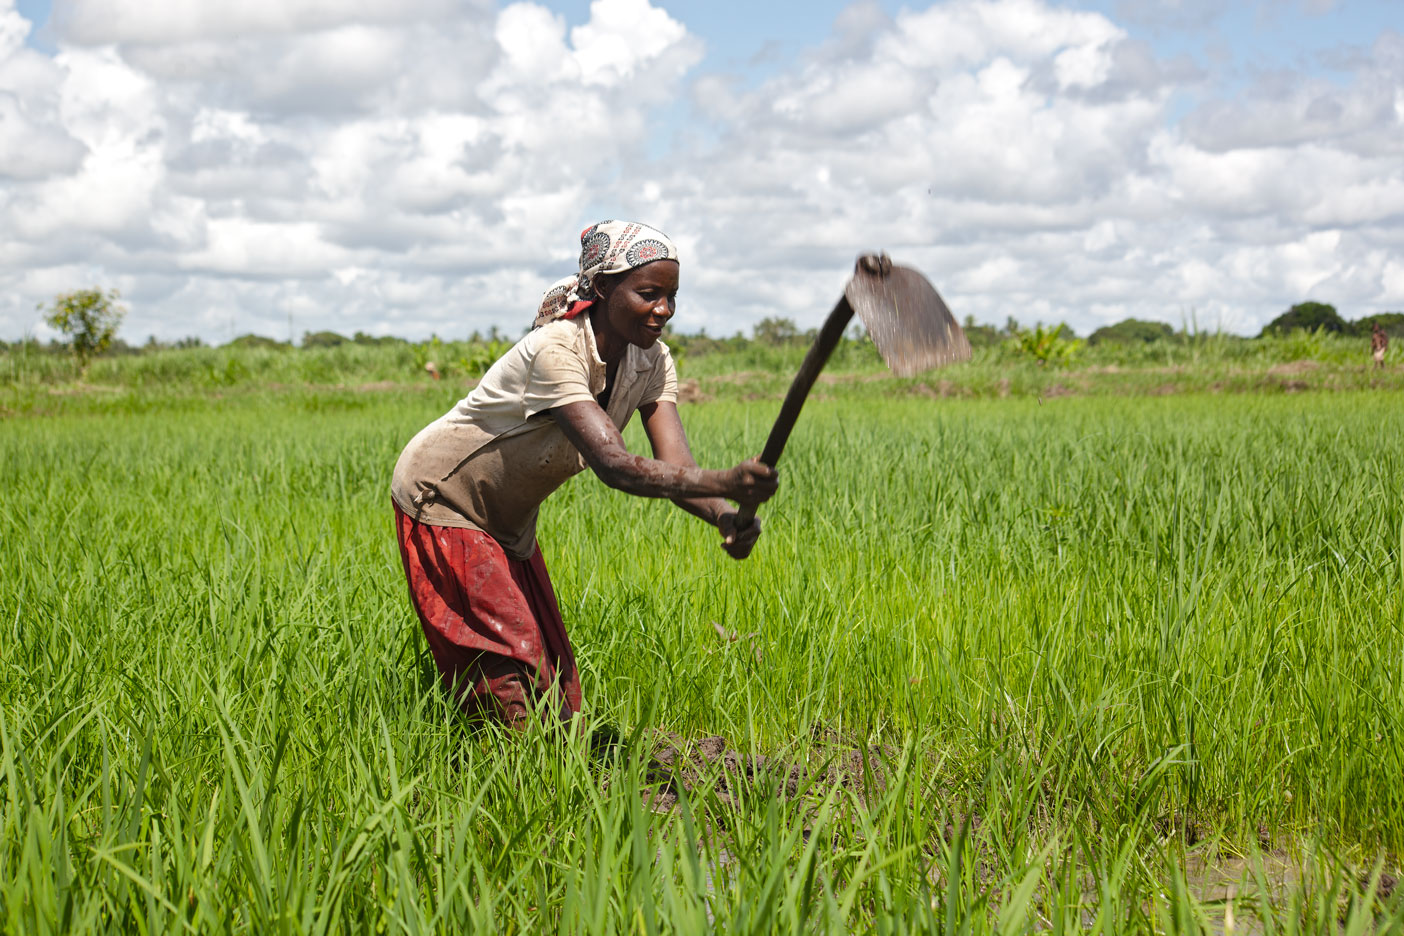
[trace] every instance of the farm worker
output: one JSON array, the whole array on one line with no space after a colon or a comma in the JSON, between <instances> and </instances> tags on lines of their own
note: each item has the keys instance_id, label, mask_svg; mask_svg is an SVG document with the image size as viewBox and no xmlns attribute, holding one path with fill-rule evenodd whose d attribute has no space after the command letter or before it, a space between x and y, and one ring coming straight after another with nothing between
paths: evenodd
<instances>
[{"instance_id":1,"label":"farm worker","mask_svg":"<svg viewBox=\"0 0 1404 936\"><path fill-rule=\"evenodd\" d=\"M442 679L462 708L486 712L515 727L523 727L538 698L545 697L559 717L566 720L580 709L581 691L575 659L536 537L539 504L562 483L588 466L610 487L643 497L664 497L718 528L729 555L744 559L757 541L759 525L736 529L736 511L725 499L754 506L775 494L777 472L752 458L726 470L703 470L695 463L677 410L675 365L659 336L674 313L679 281L679 250L667 236L643 224L606 220L582 232L579 272L554 284L543 296L530 332L494 363L471 393L411 439L396 463L391 487L401 556L412 600ZM655 458L629 454L620 431L638 410ZM588 554L570 561L595 562Z\"/></svg>"},{"instance_id":2,"label":"farm worker","mask_svg":"<svg viewBox=\"0 0 1404 936\"><path fill-rule=\"evenodd\" d=\"M1372 355L1377 368L1383 368L1385 355L1389 342L1388 337L1378 322L1374 322L1372 330L1371 343Z\"/></svg>"}]
</instances>

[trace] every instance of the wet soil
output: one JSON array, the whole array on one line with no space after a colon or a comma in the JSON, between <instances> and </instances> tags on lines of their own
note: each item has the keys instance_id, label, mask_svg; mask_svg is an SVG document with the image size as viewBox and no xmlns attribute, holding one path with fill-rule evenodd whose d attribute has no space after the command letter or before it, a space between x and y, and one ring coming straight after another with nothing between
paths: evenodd
<instances>
[{"instance_id":1,"label":"wet soil","mask_svg":"<svg viewBox=\"0 0 1404 936\"><path fill-rule=\"evenodd\" d=\"M679 382L677 390L677 398L679 403L692 403L705 402L712 397L701 391L699 380L695 379L686 379Z\"/></svg>"},{"instance_id":2,"label":"wet soil","mask_svg":"<svg viewBox=\"0 0 1404 936\"><path fill-rule=\"evenodd\" d=\"M651 788L647 795L650 807L659 812L674 809L682 792L712 794L722 804L732 805L738 797L753 795L774 795L789 799L807 795L823 796L836 786L865 799L886 790L887 772L884 765L894 752L883 747L848 744L824 731L802 756L789 759L779 755L749 755L733 749L721 735L689 740L670 731L656 730L650 737L653 748L645 776Z\"/></svg>"}]
</instances>

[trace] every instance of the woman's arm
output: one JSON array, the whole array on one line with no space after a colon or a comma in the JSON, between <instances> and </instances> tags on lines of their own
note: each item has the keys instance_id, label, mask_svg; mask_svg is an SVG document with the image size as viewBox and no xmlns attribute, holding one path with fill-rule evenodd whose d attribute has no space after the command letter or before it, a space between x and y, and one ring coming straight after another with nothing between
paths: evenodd
<instances>
[{"instance_id":1,"label":"woman's arm","mask_svg":"<svg viewBox=\"0 0 1404 936\"><path fill-rule=\"evenodd\" d=\"M692 459L673 404L654 403L641 408L646 429L657 453L667 452L677 456L680 438L681 450L687 453L685 462L646 458L629 453L618 429L598 404L593 402L576 402L551 409L557 424L601 480L610 487L640 496L692 501L699 499L727 498L742 504L759 505L774 494L778 484L776 471L752 458L728 470L708 470L699 468ZM675 438L660 428L667 419L659 414L665 407L672 410L672 421L677 422ZM664 436L671 436L660 452L659 440ZM699 506L694 512L713 509Z\"/></svg>"},{"instance_id":2,"label":"woman's arm","mask_svg":"<svg viewBox=\"0 0 1404 936\"><path fill-rule=\"evenodd\" d=\"M687 467L697 467L675 404L662 401L643 405L639 411L642 423L650 441L655 459L671 464ZM733 510L727 501L719 497L675 497L674 501L679 507L716 526L720 514Z\"/></svg>"},{"instance_id":3,"label":"woman's arm","mask_svg":"<svg viewBox=\"0 0 1404 936\"><path fill-rule=\"evenodd\" d=\"M696 464L675 404L670 402L655 402L639 408L641 419L652 446L655 458L668 463L695 467ZM749 555L759 536L761 524L758 518L739 532L734 524L739 512L722 498L690 498L674 497L673 502L684 510L716 526L723 536L723 547L733 558L744 559Z\"/></svg>"}]
</instances>

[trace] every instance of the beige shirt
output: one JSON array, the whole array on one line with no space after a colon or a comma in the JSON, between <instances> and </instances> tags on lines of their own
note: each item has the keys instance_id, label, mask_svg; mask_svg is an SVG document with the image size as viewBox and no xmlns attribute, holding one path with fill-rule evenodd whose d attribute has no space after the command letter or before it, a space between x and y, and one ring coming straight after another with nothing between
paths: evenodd
<instances>
[{"instance_id":1,"label":"beige shirt","mask_svg":"<svg viewBox=\"0 0 1404 936\"><path fill-rule=\"evenodd\" d=\"M538 507L545 498L569 478L588 466L556 424L550 410L569 403L595 400L606 386L606 366L600 357L587 313L573 319L555 320L532 331L497 361L469 395L417 434L403 450L394 469L391 491L395 503L408 515L428 524L478 529L494 537L512 558L528 558L534 551ZM645 350L630 344L617 370L606 413L621 431L637 408L655 401L676 402L676 377L671 355L662 341Z\"/></svg>"}]
</instances>

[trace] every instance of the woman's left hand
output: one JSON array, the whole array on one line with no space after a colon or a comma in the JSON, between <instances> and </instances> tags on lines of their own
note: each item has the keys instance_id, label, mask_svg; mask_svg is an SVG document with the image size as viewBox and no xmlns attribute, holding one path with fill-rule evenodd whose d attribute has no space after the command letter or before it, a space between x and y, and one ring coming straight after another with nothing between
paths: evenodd
<instances>
[{"instance_id":1,"label":"woman's left hand","mask_svg":"<svg viewBox=\"0 0 1404 936\"><path fill-rule=\"evenodd\" d=\"M740 530L736 529L737 510L728 510L718 517L717 526L723 538L722 548L734 559L745 559L751 552L761 532L761 520L757 517L752 519L751 524Z\"/></svg>"}]
</instances>

